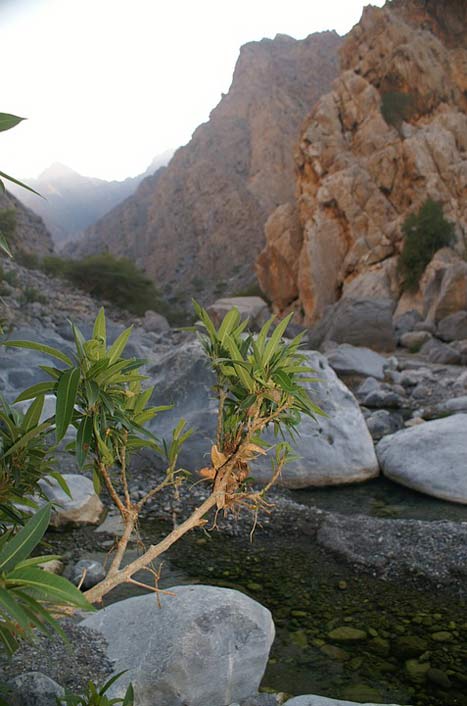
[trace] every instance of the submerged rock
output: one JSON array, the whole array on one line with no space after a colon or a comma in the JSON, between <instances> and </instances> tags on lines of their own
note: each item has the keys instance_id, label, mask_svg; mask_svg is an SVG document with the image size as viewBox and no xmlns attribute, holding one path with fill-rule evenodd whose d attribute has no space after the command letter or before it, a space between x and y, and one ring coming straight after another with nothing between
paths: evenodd
<instances>
[{"instance_id":1,"label":"submerged rock","mask_svg":"<svg viewBox=\"0 0 467 706\"><path fill-rule=\"evenodd\" d=\"M447 418L430 421L420 425L399 431L382 439L377 446L377 454L383 473L392 480L423 493L449 501L467 504L467 475L465 471L466 465L467 433L467 414L460 413Z\"/></svg>"},{"instance_id":2,"label":"submerged rock","mask_svg":"<svg viewBox=\"0 0 467 706\"><path fill-rule=\"evenodd\" d=\"M241 701L257 691L266 666L269 652L274 636L274 627L270 612L257 602L234 590L208 586L178 586L169 590L176 595L161 596L161 608L153 594L131 598L111 605L84 620L82 625L100 631L108 642L108 657L114 661L114 672L128 670L111 689L108 696L123 697L129 681L133 682L136 703L141 706L210 706Z\"/></svg>"},{"instance_id":3,"label":"submerged rock","mask_svg":"<svg viewBox=\"0 0 467 706\"><path fill-rule=\"evenodd\" d=\"M354 706L358 702L338 699L334 699L317 695L303 695L301 696L295 697L287 701L284 706ZM367 702L362 706L376 706L376 704ZM380 703L378 694L373 691L373 696L379 699L377 703ZM387 706L397 706L393 704ZM358 703L362 703L359 699Z\"/></svg>"}]
</instances>

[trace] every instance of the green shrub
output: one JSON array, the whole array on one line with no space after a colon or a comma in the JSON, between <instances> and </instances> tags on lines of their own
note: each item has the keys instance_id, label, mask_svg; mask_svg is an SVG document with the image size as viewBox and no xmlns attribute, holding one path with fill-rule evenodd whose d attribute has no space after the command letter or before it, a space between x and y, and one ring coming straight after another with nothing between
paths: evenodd
<instances>
[{"instance_id":1,"label":"green shrub","mask_svg":"<svg viewBox=\"0 0 467 706\"><path fill-rule=\"evenodd\" d=\"M408 121L413 114L415 109L413 95L396 91L388 91L382 94L381 107L381 112L387 124L399 129L403 121Z\"/></svg>"},{"instance_id":2,"label":"green shrub","mask_svg":"<svg viewBox=\"0 0 467 706\"><path fill-rule=\"evenodd\" d=\"M405 291L416 291L423 273L436 251L453 243L455 237L453 224L444 218L441 204L431 199L427 199L417 213L410 214L403 223L402 230L404 237L404 245L399 259L398 268L403 281L402 286Z\"/></svg>"},{"instance_id":3,"label":"green shrub","mask_svg":"<svg viewBox=\"0 0 467 706\"><path fill-rule=\"evenodd\" d=\"M0 209L0 232L3 236L10 244L14 243L14 239L16 228L16 213L15 209Z\"/></svg>"},{"instance_id":4,"label":"green shrub","mask_svg":"<svg viewBox=\"0 0 467 706\"><path fill-rule=\"evenodd\" d=\"M23 305L29 303L38 302L42 304L47 304L47 297L42 294L36 287L28 286L23 289L20 300Z\"/></svg>"},{"instance_id":5,"label":"green shrub","mask_svg":"<svg viewBox=\"0 0 467 706\"><path fill-rule=\"evenodd\" d=\"M115 698L111 699L105 695L112 685L125 672L121 672L110 679L100 688L96 686L94 682L90 681L88 683L84 695L79 695L66 690L64 697L56 697L57 706L115 706L120 703L123 706L133 706L134 702L133 685L130 683L123 698Z\"/></svg>"},{"instance_id":6,"label":"green shrub","mask_svg":"<svg viewBox=\"0 0 467 706\"><path fill-rule=\"evenodd\" d=\"M109 254L101 254L87 257L81 260L63 260L57 257L50 256L44 259L42 267L48 274L65 276L79 288L100 299L104 299L138 316L143 315L148 310L153 310L165 314L166 306L162 300L160 294L150 279L129 260L125 258L116 258Z\"/></svg>"},{"instance_id":7,"label":"green shrub","mask_svg":"<svg viewBox=\"0 0 467 706\"><path fill-rule=\"evenodd\" d=\"M25 251L20 249L15 252L15 259L19 264L28 269L39 269L40 263L39 258L37 254Z\"/></svg>"}]
</instances>

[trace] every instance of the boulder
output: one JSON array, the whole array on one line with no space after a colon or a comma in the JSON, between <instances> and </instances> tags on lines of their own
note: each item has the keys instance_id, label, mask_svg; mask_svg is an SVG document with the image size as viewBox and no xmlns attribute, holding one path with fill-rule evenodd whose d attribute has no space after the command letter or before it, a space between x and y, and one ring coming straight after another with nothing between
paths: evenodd
<instances>
[{"instance_id":1,"label":"boulder","mask_svg":"<svg viewBox=\"0 0 467 706\"><path fill-rule=\"evenodd\" d=\"M351 392L338 378L322 354L311 352L305 352L308 364L316 371L320 382L305 384L313 400L329 415L316 420L304 417L299 427L300 434L293 447L302 458L284 467L281 482L288 487L295 488L362 481L378 475L378 466L371 438L358 404ZM160 437L167 437L179 418L183 417L198 430L184 445L180 458L180 463L190 470L206 466L206 457L216 433L217 405L212 393L213 377L199 343L193 340L171 348L149 372L156 391L152 401L156 404L175 404L173 410L158 417L152 430ZM267 482L270 476L270 465L267 461L264 466L255 466L254 475L259 482Z\"/></svg>"},{"instance_id":2,"label":"boulder","mask_svg":"<svg viewBox=\"0 0 467 706\"><path fill-rule=\"evenodd\" d=\"M228 311L234 307L238 309L242 319L250 319L250 328L260 328L268 319L270 314L268 306L262 298L257 296L247 296L243 297L235 297L218 299L206 309L217 327Z\"/></svg>"},{"instance_id":3,"label":"boulder","mask_svg":"<svg viewBox=\"0 0 467 706\"><path fill-rule=\"evenodd\" d=\"M64 691L62 687L49 677L39 672L27 672L20 675L11 680L8 684L12 691L8 703L11 706L57 706L57 697L63 697Z\"/></svg>"},{"instance_id":4,"label":"boulder","mask_svg":"<svg viewBox=\"0 0 467 706\"><path fill-rule=\"evenodd\" d=\"M257 691L265 669L274 634L274 627L270 612L258 603L240 592L229 589L199 585L194 586L186 585L168 589L175 595L160 595L161 607L153 594L130 598L111 605L84 620L81 625L99 631L108 642L107 655L114 663L114 672L128 670L112 687L108 697L122 697L130 680L135 688L135 702L140 706L217 706L243 700Z\"/></svg>"},{"instance_id":5,"label":"boulder","mask_svg":"<svg viewBox=\"0 0 467 706\"><path fill-rule=\"evenodd\" d=\"M95 525L99 523L104 513L104 506L94 490L92 481L86 477L78 474L63 474L71 494L71 498L67 495L54 478L48 477L38 481L48 500L54 504L54 510L50 525L57 528L69 525L75 526L86 525Z\"/></svg>"},{"instance_id":6,"label":"boulder","mask_svg":"<svg viewBox=\"0 0 467 706\"><path fill-rule=\"evenodd\" d=\"M166 318L162 315L152 310L145 311L145 314L142 323L143 328L148 332L161 333L170 330L170 325Z\"/></svg>"},{"instance_id":7,"label":"boulder","mask_svg":"<svg viewBox=\"0 0 467 706\"><path fill-rule=\"evenodd\" d=\"M393 322L396 334L399 337L406 333L410 332L414 330L416 324L422 321L422 317L420 313L415 309L411 309L402 314L394 317Z\"/></svg>"},{"instance_id":8,"label":"boulder","mask_svg":"<svg viewBox=\"0 0 467 706\"><path fill-rule=\"evenodd\" d=\"M420 283L420 287L423 297L425 317L436 324L448 316L456 312L467 309L467 263L455 252L449 248L441 248L433 257L426 269Z\"/></svg>"},{"instance_id":9,"label":"boulder","mask_svg":"<svg viewBox=\"0 0 467 706\"><path fill-rule=\"evenodd\" d=\"M467 436L467 414L458 413L450 417L427 422L420 425L399 431L382 439L377 446L377 454L383 473L392 480L420 492L449 501L467 504L467 475L465 471L466 442Z\"/></svg>"},{"instance_id":10,"label":"boulder","mask_svg":"<svg viewBox=\"0 0 467 706\"><path fill-rule=\"evenodd\" d=\"M452 347L436 339L430 339L421 347L420 352L423 355L432 363L447 364L460 364L461 360L461 354Z\"/></svg>"},{"instance_id":11,"label":"boulder","mask_svg":"<svg viewBox=\"0 0 467 706\"><path fill-rule=\"evenodd\" d=\"M458 340L459 341L467 339L467 311L459 311L446 317L439 322L437 331L438 337L447 342Z\"/></svg>"},{"instance_id":12,"label":"boulder","mask_svg":"<svg viewBox=\"0 0 467 706\"><path fill-rule=\"evenodd\" d=\"M85 590L90 589L105 578L106 574L104 567L100 562L93 560L88 560L84 559L79 561L73 566L71 574L71 580L76 586L80 585Z\"/></svg>"},{"instance_id":13,"label":"boulder","mask_svg":"<svg viewBox=\"0 0 467 706\"><path fill-rule=\"evenodd\" d=\"M385 374L384 369L386 361L384 357L373 351L367 348L354 346L347 344L342 344L326 354L329 364L339 376L356 376L370 377L381 380L384 379Z\"/></svg>"},{"instance_id":14,"label":"boulder","mask_svg":"<svg viewBox=\"0 0 467 706\"><path fill-rule=\"evenodd\" d=\"M325 336L325 340L331 340L340 343L347 343L357 346L363 346L379 351L394 351L396 344L396 340L392 318L394 303L392 299L377 299L361 300L349 298L343 298L334 308Z\"/></svg>"},{"instance_id":15,"label":"boulder","mask_svg":"<svg viewBox=\"0 0 467 706\"><path fill-rule=\"evenodd\" d=\"M384 409L380 409L375 412L366 420L368 428L373 439L377 441L383 437L392 434L401 429L403 425L402 418L398 415L392 414L388 411Z\"/></svg>"},{"instance_id":16,"label":"boulder","mask_svg":"<svg viewBox=\"0 0 467 706\"><path fill-rule=\"evenodd\" d=\"M299 436L293 446L300 458L284 467L280 483L288 488L299 488L340 484L364 481L377 476L379 472L372 440L357 401L350 391L336 375L322 354L306 351L307 364L316 371L317 383L307 383L306 387L311 397L328 416L315 419L303 418L299 427ZM254 468L253 477L260 482L267 482L271 474L270 466L265 462Z\"/></svg>"},{"instance_id":17,"label":"boulder","mask_svg":"<svg viewBox=\"0 0 467 706\"><path fill-rule=\"evenodd\" d=\"M403 347L413 351L417 351L428 341L432 338L431 334L427 331L413 331L402 334L400 338L400 345Z\"/></svg>"},{"instance_id":18,"label":"boulder","mask_svg":"<svg viewBox=\"0 0 467 706\"><path fill-rule=\"evenodd\" d=\"M317 695L305 695L301 696L295 697L285 702L284 706L356 706L357 702L330 698ZM360 701L359 703L363 706L376 706L376 704L367 703L362 705ZM387 706L397 706L393 704ZM377 703L380 703L379 699Z\"/></svg>"}]
</instances>

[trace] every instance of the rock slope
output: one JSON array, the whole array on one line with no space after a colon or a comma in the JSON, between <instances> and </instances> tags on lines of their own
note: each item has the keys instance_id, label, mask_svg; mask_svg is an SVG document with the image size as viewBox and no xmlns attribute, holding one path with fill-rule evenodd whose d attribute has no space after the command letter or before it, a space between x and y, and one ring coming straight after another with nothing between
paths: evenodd
<instances>
[{"instance_id":1,"label":"rock slope","mask_svg":"<svg viewBox=\"0 0 467 706\"><path fill-rule=\"evenodd\" d=\"M6 211L14 211L14 233L8 237L9 243L13 251L21 251L25 253L33 253L41 256L53 253L53 245L51 237L42 219L25 206L14 196L10 192L5 193L0 193L0 216Z\"/></svg>"},{"instance_id":2,"label":"rock slope","mask_svg":"<svg viewBox=\"0 0 467 706\"><path fill-rule=\"evenodd\" d=\"M321 98L304 125L296 157L297 177L296 200L280 206L270 217L266 226L267 244L256 263L260 285L278 310L295 309L306 325L312 325L339 299L389 301L399 314L415 307L425 316L440 291L440 281L422 284L430 292L431 302L426 305L425 291L414 297L402 296L396 266L402 243L401 225L409 213L417 211L428 197L441 202L445 217L455 224L457 243L450 255L454 269L461 269L467 234L467 52L465 47L467 4L454 0L442 4L442 13L434 1L395 1L382 8L368 6L341 48L342 72L330 92ZM395 96L405 95L404 119L387 122L382 113L382 101ZM467 306L467 298L460 296L446 314ZM459 278L467 283L466 269Z\"/></svg>"},{"instance_id":3,"label":"rock slope","mask_svg":"<svg viewBox=\"0 0 467 706\"><path fill-rule=\"evenodd\" d=\"M334 32L322 32L299 41L283 35L242 46L229 92L211 113L209 121L198 127L188 145L180 148L156 182L146 181L136 194L90 229L78 250L78 254L108 250L117 255L131 257L166 289L192 294L216 284L221 294L223 280L234 277L233 286L241 287L253 279L253 260L264 244L263 227L269 212L293 196L293 149L303 120L318 97L328 90L337 73L337 51L342 39Z\"/></svg>"}]
</instances>

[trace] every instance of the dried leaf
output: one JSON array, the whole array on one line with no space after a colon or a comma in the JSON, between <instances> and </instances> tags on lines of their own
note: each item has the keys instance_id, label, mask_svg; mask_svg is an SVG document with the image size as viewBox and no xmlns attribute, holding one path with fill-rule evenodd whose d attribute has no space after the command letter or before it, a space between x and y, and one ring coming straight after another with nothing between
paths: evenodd
<instances>
[{"instance_id":1,"label":"dried leaf","mask_svg":"<svg viewBox=\"0 0 467 706\"><path fill-rule=\"evenodd\" d=\"M214 479L216 475L216 471L214 468L210 467L205 467L200 470L199 473L202 477L209 479Z\"/></svg>"},{"instance_id":2,"label":"dried leaf","mask_svg":"<svg viewBox=\"0 0 467 706\"><path fill-rule=\"evenodd\" d=\"M211 449L211 458L214 468L218 469L227 461L227 457L223 453L219 451L217 445L213 445Z\"/></svg>"}]
</instances>

